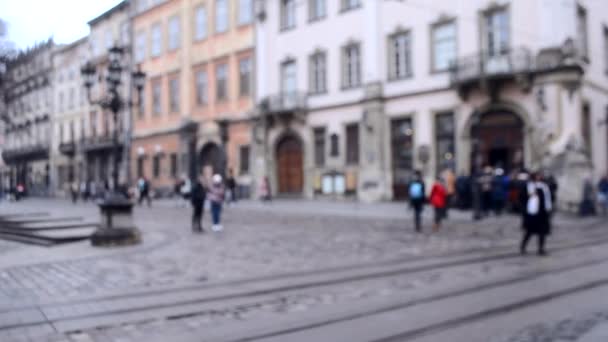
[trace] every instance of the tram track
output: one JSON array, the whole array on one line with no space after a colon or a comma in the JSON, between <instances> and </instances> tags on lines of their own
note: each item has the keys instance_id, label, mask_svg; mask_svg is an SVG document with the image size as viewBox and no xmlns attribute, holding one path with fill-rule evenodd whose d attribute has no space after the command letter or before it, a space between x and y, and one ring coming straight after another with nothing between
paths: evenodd
<instances>
[{"instance_id":1,"label":"tram track","mask_svg":"<svg viewBox=\"0 0 608 342\"><path fill-rule=\"evenodd\" d=\"M286 277L271 277L256 280L257 285L251 285L251 281L244 281L193 286L161 291L152 291L101 298L88 299L63 303L56 303L37 306L14 307L10 310L37 310L43 313L44 319L34 320L29 322L0 326L0 330L20 328L43 324L77 326L79 321L95 319L101 317L128 315L145 312L154 313L155 310L179 309L183 307L189 307L180 315L198 314L196 307L212 304L220 308L224 302L230 302L237 306L254 305L267 301L269 296L281 293L306 290L355 282L415 274L455 267L520 258L518 253L499 253L479 255L458 260L442 261L449 257L443 256L440 261L417 265L413 261L384 265L387 269L380 270L358 269L347 268L349 274L323 273L326 277L319 279L306 279L306 275L292 276L293 280ZM602 238L594 237L588 240L553 247L554 253L608 244L608 236L602 234ZM82 310L72 310L77 314L55 315L47 313L52 311L59 312L68 307L74 308L78 306L89 307L102 302L101 309L82 314ZM149 298L171 295L176 298L182 297L192 291L200 291L187 299L158 301L154 304L150 304ZM126 308L116 304L123 300L142 298L141 304ZM505 282L483 286L501 286L531 279L528 275ZM466 290L470 292L455 292L434 298L439 299L479 290L485 287L477 287ZM218 294L207 294L206 291L215 287L224 290ZM590 264L586 262L560 271L563 272ZM278 280L288 283L271 284L267 283ZM338 321L351 319L354 317L344 317ZM307 326L300 329L308 329L316 326ZM597 262L608 262L608 258ZM324 324L332 324L337 322L324 322ZM0 314L9 314L6 310Z\"/></svg>"}]
</instances>

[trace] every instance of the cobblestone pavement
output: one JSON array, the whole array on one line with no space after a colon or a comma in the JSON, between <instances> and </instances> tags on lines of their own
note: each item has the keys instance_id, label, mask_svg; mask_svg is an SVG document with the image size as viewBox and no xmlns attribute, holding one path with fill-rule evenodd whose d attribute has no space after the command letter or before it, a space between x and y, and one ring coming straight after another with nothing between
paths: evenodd
<instances>
[{"instance_id":1,"label":"cobblestone pavement","mask_svg":"<svg viewBox=\"0 0 608 342\"><path fill-rule=\"evenodd\" d=\"M175 287L290 273L298 273L399 259L405 260L444 254L515 246L520 235L518 218L508 216L472 223L468 214L455 212L440 233L413 234L409 213L395 205L380 205L363 209L359 205L339 204L334 211L329 203L319 216L314 214L316 204L307 206L296 203L279 203L275 207L246 203L226 210L224 233L193 235L189 232L189 209L175 208L172 202L163 202L152 208L137 208L135 220L144 234L144 244L136 247L100 250L91 248L84 242L48 248L21 245L11 242L0 241L0 253L7 261L0 266L0 309L48 302L77 300L88 297L120 294L127 291ZM398 276L331 287L321 291L281 294L251 307L227 307L221 310L195 312L187 316L132 322L89 330L60 333L34 327L25 335L21 329L12 334L1 335L16 341L138 341L150 336L200 330L206 327L291 312L299 312L350 301L397 294L429 287L446 279L452 282L465 281L474 282L483 278L529 271L538 266L532 258L501 263L500 269L484 262L472 267L451 268L447 271L425 273L415 277ZM554 240L566 240L598 232L597 220L582 221L564 216L556 219ZM32 200L0 207L0 213L39 211L41 207L55 214L74 212L68 202ZM79 214L98 219L95 206L81 204L76 207ZM567 253L570 258L585 256L585 251ZM28 260L22 260L28 255L33 256ZM379 215L384 209L387 215ZM542 341L532 339L520 341Z\"/></svg>"}]
</instances>

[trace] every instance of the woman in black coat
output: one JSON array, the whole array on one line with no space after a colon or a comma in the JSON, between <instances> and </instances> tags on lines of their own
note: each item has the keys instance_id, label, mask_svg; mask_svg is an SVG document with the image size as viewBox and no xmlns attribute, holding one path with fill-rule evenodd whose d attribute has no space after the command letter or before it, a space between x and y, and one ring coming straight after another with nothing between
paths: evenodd
<instances>
[{"instance_id":1,"label":"woman in black coat","mask_svg":"<svg viewBox=\"0 0 608 342\"><path fill-rule=\"evenodd\" d=\"M549 187L541 178L539 174L534 174L531 179L527 184L526 199L523 216L523 226L525 233L522 240L520 250L522 254L526 254L527 243L532 235L538 235L538 254L543 256L547 254L545 250L546 235L550 235L551 231L550 214L553 206Z\"/></svg>"}]
</instances>

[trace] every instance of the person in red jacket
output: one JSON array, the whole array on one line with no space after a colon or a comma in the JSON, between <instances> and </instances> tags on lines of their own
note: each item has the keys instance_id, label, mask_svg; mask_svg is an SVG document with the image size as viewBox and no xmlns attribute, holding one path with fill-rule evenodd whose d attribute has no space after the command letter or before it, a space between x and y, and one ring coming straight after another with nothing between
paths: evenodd
<instances>
[{"instance_id":1,"label":"person in red jacket","mask_svg":"<svg viewBox=\"0 0 608 342\"><path fill-rule=\"evenodd\" d=\"M445 217L445 213L447 205L447 191L445 186L441 178L438 176L434 184L433 184L430 196L430 202L434 209L435 217L434 224L433 228L435 232L439 230L441 223L442 219Z\"/></svg>"}]
</instances>

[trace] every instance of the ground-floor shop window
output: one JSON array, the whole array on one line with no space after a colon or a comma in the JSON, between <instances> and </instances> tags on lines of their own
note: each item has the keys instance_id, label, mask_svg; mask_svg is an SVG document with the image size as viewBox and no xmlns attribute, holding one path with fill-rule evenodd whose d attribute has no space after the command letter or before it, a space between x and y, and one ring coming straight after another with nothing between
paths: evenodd
<instances>
[{"instance_id":1,"label":"ground-floor shop window","mask_svg":"<svg viewBox=\"0 0 608 342\"><path fill-rule=\"evenodd\" d=\"M314 134L315 159L315 166L321 167L325 165L325 134L326 130L323 126L318 128L315 128L313 132Z\"/></svg>"},{"instance_id":2,"label":"ground-floor shop window","mask_svg":"<svg viewBox=\"0 0 608 342\"><path fill-rule=\"evenodd\" d=\"M177 168L178 166L177 155L176 153L172 153L170 156L170 173L173 178L177 177Z\"/></svg>"},{"instance_id":3,"label":"ground-floor shop window","mask_svg":"<svg viewBox=\"0 0 608 342\"><path fill-rule=\"evenodd\" d=\"M249 165L250 151L250 147L248 146L241 146L239 151L240 169L240 174L245 174L249 173Z\"/></svg>"},{"instance_id":4,"label":"ground-floor shop window","mask_svg":"<svg viewBox=\"0 0 608 342\"><path fill-rule=\"evenodd\" d=\"M411 178L413 170L413 126L411 118L395 119L391 123L391 147L393 179L393 197L396 199L403 199L407 198L407 186Z\"/></svg>"},{"instance_id":5,"label":"ground-floor shop window","mask_svg":"<svg viewBox=\"0 0 608 342\"><path fill-rule=\"evenodd\" d=\"M359 162L359 126L357 123L346 126L346 161L347 165L357 165Z\"/></svg>"},{"instance_id":6,"label":"ground-floor shop window","mask_svg":"<svg viewBox=\"0 0 608 342\"><path fill-rule=\"evenodd\" d=\"M436 173L439 174L447 168L454 169L455 153L455 130L454 115L451 111L446 113L439 114L436 116L435 127L436 153Z\"/></svg>"}]
</instances>

